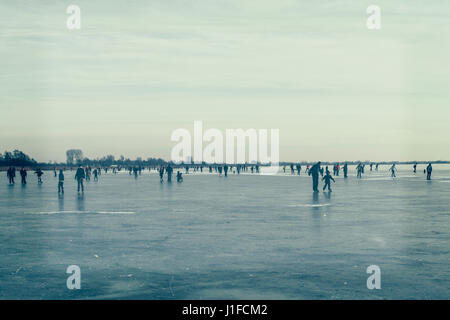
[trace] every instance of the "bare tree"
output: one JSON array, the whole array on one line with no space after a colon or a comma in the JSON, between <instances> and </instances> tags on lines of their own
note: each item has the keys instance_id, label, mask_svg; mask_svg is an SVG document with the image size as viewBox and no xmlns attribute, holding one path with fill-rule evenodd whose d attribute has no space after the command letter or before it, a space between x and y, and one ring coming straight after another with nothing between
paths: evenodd
<instances>
[{"instance_id":1,"label":"bare tree","mask_svg":"<svg viewBox=\"0 0 450 320\"><path fill-rule=\"evenodd\" d=\"M82 150L78 149L71 149L66 151L67 163L69 165L77 164L81 162L83 159L83 154Z\"/></svg>"}]
</instances>

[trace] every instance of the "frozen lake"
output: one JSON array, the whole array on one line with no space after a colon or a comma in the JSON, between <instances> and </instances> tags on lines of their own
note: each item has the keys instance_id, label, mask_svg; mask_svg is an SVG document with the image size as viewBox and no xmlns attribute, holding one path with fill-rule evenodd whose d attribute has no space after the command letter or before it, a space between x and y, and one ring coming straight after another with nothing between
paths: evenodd
<instances>
[{"instance_id":1,"label":"frozen lake","mask_svg":"<svg viewBox=\"0 0 450 320\"><path fill-rule=\"evenodd\" d=\"M370 172L367 165L363 179L356 179L354 166L350 167L348 180L337 176L332 193L322 192L313 196L310 177L285 174L266 176L245 174L220 177L215 174L185 174L183 184L160 182L157 174L145 172L137 180L126 172L101 174L99 182L87 182L84 195L77 195L73 172L65 171L65 195L57 196L57 181L52 172L45 172L42 185L38 187L36 176L30 172L27 187L20 186L20 177L14 186L8 186L5 171L0 176L0 299L81 299L85 298L158 299L448 299L450 295L450 165L433 165L433 181L426 181L423 171L425 165L419 165L417 175L412 174L412 166L398 166L398 179L389 178L388 166L381 166L378 172ZM81 290L69 290L66 286L66 267L77 264L81 270ZM378 265L381 269L381 290L369 290L366 285L368 265Z\"/></svg>"}]
</instances>

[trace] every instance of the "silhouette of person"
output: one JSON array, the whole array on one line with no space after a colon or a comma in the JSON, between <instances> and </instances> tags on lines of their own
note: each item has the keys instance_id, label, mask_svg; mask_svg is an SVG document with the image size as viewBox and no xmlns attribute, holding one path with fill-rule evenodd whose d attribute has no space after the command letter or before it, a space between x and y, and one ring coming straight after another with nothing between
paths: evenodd
<instances>
[{"instance_id":1,"label":"silhouette of person","mask_svg":"<svg viewBox=\"0 0 450 320\"><path fill-rule=\"evenodd\" d=\"M42 175L44 174L42 170L39 168L35 171L35 175L36 174L38 179L38 183L41 184L43 183L42 179Z\"/></svg>"},{"instance_id":2,"label":"silhouette of person","mask_svg":"<svg viewBox=\"0 0 450 320\"><path fill-rule=\"evenodd\" d=\"M328 170L327 169L325 176L321 179L326 182L323 188L324 191L328 186L328 191L332 191L331 188L331 179L334 183L335 182L334 178L333 178Z\"/></svg>"},{"instance_id":3,"label":"silhouette of person","mask_svg":"<svg viewBox=\"0 0 450 320\"><path fill-rule=\"evenodd\" d=\"M27 173L26 169L22 167L20 171L21 178L21 182L22 184L26 184L26 181Z\"/></svg>"},{"instance_id":4,"label":"silhouette of person","mask_svg":"<svg viewBox=\"0 0 450 320\"><path fill-rule=\"evenodd\" d=\"M85 177L86 181L90 181L90 168L88 165L85 169Z\"/></svg>"},{"instance_id":5,"label":"silhouette of person","mask_svg":"<svg viewBox=\"0 0 450 320\"><path fill-rule=\"evenodd\" d=\"M413 172L416 173L417 171L417 164L416 162L413 166Z\"/></svg>"},{"instance_id":6,"label":"silhouette of person","mask_svg":"<svg viewBox=\"0 0 450 320\"><path fill-rule=\"evenodd\" d=\"M63 171L64 170L60 169L58 177L58 194L60 193L64 193L64 176Z\"/></svg>"},{"instance_id":7,"label":"silhouette of person","mask_svg":"<svg viewBox=\"0 0 450 320\"><path fill-rule=\"evenodd\" d=\"M166 169L167 175L167 181L170 182L171 182L172 172L173 174L173 169L170 165L170 163Z\"/></svg>"},{"instance_id":8,"label":"silhouette of person","mask_svg":"<svg viewBox=\"0 0 450 320\"><path fill-rule=\"evenodd\" d=\"M75 178L77 181L77 189L79 193L80 191L80 186L83 193L84 191L84 186L83 182L86 177L85 172L85 171L80 165L76 172L75 177Z\"/></svg>"},{"instance_id":9,"label":"silhouette of person","mask_svg":"<svg viewBox=\"0 0 450 320\"><path fill-rule=\"evenodd\" d=\"M313 184L313 190L314 192L318 192L319 175L320 167L321 162L319 161L309 169L308 174L308 175L312 176Z\"/></svg>"},{"instance_id":10,"label":"silhouette of person","mask_svg":"<svg viewBox=\"0 0 450 320\"><path fill-rule=\"evenodd\" d=\"M228 166L226 163L224 166L224 173L225 177L227 177L228 167Z\"/></svg>"},{"instance_id":11,"label":"silhouette of person","mask_svg":"<svg viewBox=\"0 0 450 320\"><path fill-rule=\"evenodd\" d=\"M344 174L344 178L347 178L348 176L348 167L347 163L345 163L343 169Z\"/></svg>"},{"instance_id":12,"label":"silhouette of person","mask_svg":"<svg viewBox=\"0 0 450 320\"><path fill-rule=\"evenodd\" d=\"M164 168L163 166L160 166L159 173L160 178L160 182L163 182Z\"/></svg>"},{"instance_id":13,"label":"silhouette of person","mask_svg":"<svg viewBox=\"0 0 450 320\"><path fill-rule=\"evenodd\" d=\"M9 182L10 184L14 184L15 182L14 183L15 173L16 171L14 167L9 167L7 171L7 176L9 180Z\"/></svg>"},{"instance_id":14,"label":"silhouette of person","mask_svg":"<svg viewBox=\"0 0 450 320\"><path fill-rule=\"evenodd\" d=\"M182 182L183 180L182 173L179 171L177 171L177 177L176 175L177 181L178 182Z\"/></svg>"},{"instance_id":15,"label":"silhouette of person","mask_svg":"<svg viewBox=\"0 0 450 320\"><path fill-rule=\"evenodd\" d=\"M391 177L396 177L396 173L395 175L396 169L395 164L393 164L390 169L391 173Z\"/></svg>"},{"instance_id":16,"label":"silhouette of person","mask_svg":"<svg viewBox=\"0 0 450 320\"><path fill-rule=\"evenodd\" d=\"M362 176L363 171L363 167L361 163L359 163L356 168L357 172L357 178L361 178Z\"/></svg>"},{"instance_id":17,"label":"silhouette of person","mask_svg":"<svg viewBox=\"0 0 450 320\"><path fill-rule=\"evenodd\" d=\"M426 169L427 175L427 180L431 180L432 168L432 167L431 163L429 163Z\"/></svg>"}]
</instances>

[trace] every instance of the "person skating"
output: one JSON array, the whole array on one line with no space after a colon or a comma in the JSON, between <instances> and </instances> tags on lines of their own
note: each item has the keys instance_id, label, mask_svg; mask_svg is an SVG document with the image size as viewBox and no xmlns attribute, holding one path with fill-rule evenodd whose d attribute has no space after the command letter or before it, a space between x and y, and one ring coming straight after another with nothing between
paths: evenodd
<instances>
[{"instance_id":1,"label":"person skating","mask_svg":"<svg viewBox=\"0 0 450 320\"><path fill-rule=\"evenodd\" d=\"M331 179L334 183L335 182L334 178L333 178L328 170L327 169L325 176L321 179L326 182L323 188L324 192L327 187L328 187L328 191L332 191L331 188Z\"/></svg>"},{"instance_id":2,"label":"person skating","mask_svg":"<svg viewBox=\"0 0 450 320\"><path fill-rule=\"evenodd\" d=\"M27 173L26 169L22 167L20 171L21 178L21 182L24 186L27 182L26 181Z\"/></svg>"},{"instance_id":3,"label":"person skating","mask_svg":"<svg viewBox=\"0 0 450 320\"><path fill-rule=\"evenodd\" d=\"M14 167L9 167L7 171L7 175L9 182L9 184L14 184L15 182L14 183L15 173L16 171Z\"/></svg>"},{"instance_id":4,"label":"person skating","mask_svg":"<svg viewBox=\"0 0 450 320\"><path fill-rule=\"evenodd\" d=\"M308 170L308 175L311 176L312 176L313 186L313 190L314 192L318 192L319 175L320 167L321 162L319 161Z\"/></svg>"},{"instance_id":5,"label":"person skating","mask_svg":"<svg viewBox=\"0 0 450 320\"><path fill-rule=\"evenodd\" d=\"M45 173L39 168L35 171L35 173L37 176L38 180L38 184L42 184L43 183L42 179L42 175Z\"/></svg>"},{"instance_id":6,"label":"person skating","mask_svg":"<svg viewBox=\"0 0 450 320\"><path fill-rule=\"evenodd\" d=\"M431 180L432 168L432 167L431 163L429 163L426 169L427 175L427 180Z\"/></svg>"},{"instance_id":7,"label":"person skating","mask_svg":"<svg viewBox=\"0 0 450 320\"><path fill-rule=\"evenodd\" d=\"M64 174L62 169L60 169L58 177L58 194L62 193L63 195L64 191Z\"/></svg>"},{"instance_id":8,"label":"person skating","mask_svg":"<svg viewBox=\"0 0 450 320\"><path fill-rule=\"evenodd\" d=\"M84 184L83 184L85 177L86 179L85 171L80 165L76 172L75 177L75 178L77 181L77 189L79 193L81 187L81 191L84 192Z\"/></svg>"}]
</instances>

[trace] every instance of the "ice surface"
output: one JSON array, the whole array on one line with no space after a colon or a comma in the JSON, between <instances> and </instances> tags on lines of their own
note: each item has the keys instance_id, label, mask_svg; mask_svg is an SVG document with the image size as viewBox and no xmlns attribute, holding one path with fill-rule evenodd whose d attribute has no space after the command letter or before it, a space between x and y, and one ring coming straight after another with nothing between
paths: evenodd
<instances>
[{"instance_id":1,"label":"ice surface","mask_svg":"<svg viewBox=\"0 0 450 320\"><path fill-rule=\"evenodd\" d=\"M450 165L434 165L432 181L426 181L421 164L416 174L412 174L412 166L399 166L398 179L389 178L388 166L381 166L378 172L370 172L368 166L362 180L357 180L352 165L349 178L337 177L332 192L313 195L310 176L283 174L271 176L229 174L228 178L206 173L184 175L184 183L160 184L158 174L145 172L136 179L126 173L100 175L99 182L87 182L84 195L77 194L73 172L66 171L65 195L57 196L57 181L52 172L45 172L43 185L38 186L35 175L30 174L27 187L7 185L5 172L0 175L0 299L67 299L78 298L167 299L444 299L450 298L450 236ZM81 290L69 290L66 286L66 268L73 264L81 267ZM378 265L381 269L381 290L369 290L366 285L368 265Z\"/></svg>"}]
</instances>

